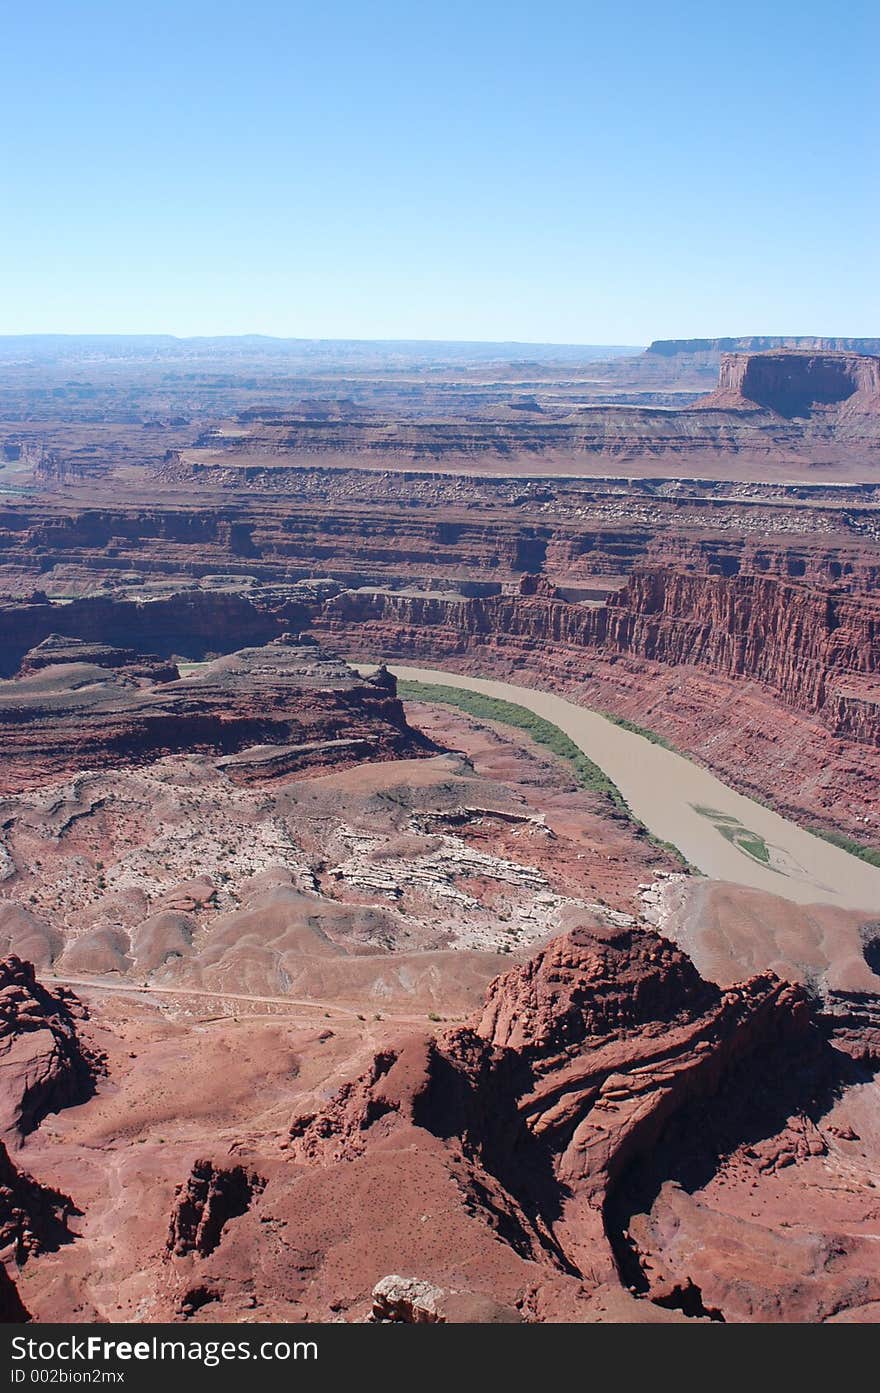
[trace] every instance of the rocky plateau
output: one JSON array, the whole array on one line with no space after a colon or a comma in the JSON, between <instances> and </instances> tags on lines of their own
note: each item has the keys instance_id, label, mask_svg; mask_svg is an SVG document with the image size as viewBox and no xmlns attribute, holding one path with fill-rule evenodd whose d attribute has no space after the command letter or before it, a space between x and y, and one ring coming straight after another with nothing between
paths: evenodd
<instances>
[{"instance_id":1,"label":"rocky plateau","mask_svg":"<svg viewBox=\"0 0 880 1393\"><path fill-rule=\"evenodd\" d=\"M880 1316L880 1108L880 909L812 903L697 874L673 846L643 826L602 772L538 725L396 685L395 663L506 681L606 713L637 740L665 741L724 782L875 865L880 861L880 340L755 339L654 342L646 351L452 346L177 341L0 342L0 1316L4 1321L747 1322L875 1322ZM773 852L752 836L753 860Z\"/></svg>"}]
</instances>

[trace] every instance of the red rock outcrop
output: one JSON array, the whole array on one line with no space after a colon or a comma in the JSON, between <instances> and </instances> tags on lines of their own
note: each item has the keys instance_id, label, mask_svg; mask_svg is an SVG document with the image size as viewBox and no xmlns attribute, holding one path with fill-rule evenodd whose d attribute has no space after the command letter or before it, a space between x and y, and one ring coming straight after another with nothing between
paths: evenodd
<instances>
[{"instance_id":1,"label":"red rock outcrop","mask_svg":"<svg viewBox=\"0 0 880 1393\"><path fill-rule=\"evenodd\" d=\"M100 1058L81 1044L76 1032L76 1016L84 1011L74 994L62 988L52 994L36 979L32 965L11 955L0 962L0 1132L17 1145L48 1113L85 1100L92 1091L94 1078L101 1066ZM70 1241L69 1219L80 1212L69 1195L35 1180L13 1161L4 1142L0 1139L0 1322L24 1321L30 1319L9 1268Z\"/></svg>"},{"instance_id":2,"label":"red rock outcrop","mask_svg":"<svg viewBox=\"0 0 880 1393\"><path fill-rule=\"evenodd\" d=\"M70 1239L69 1218L79 1212L69 1196L40 1184L13 1163L4 1144L0 1141L0 1259L12 1260L20 1266L29 1257L51 1250Z\"/></svg>"},{"instance_id":3,"label":"red rock outcrop","mask_svg":"<svg viewBox=\"0 0 880 1393\"><path fill-rule=\"evenodd\" d=\"M170 753L211 751L233 757L229 772L245 781L306 769L429 752L430 744L407 724L401 705L391 687L362 679L344 664L323 656L313 642L277 641L262 648L240 650L181 680L144 684L144 666L109 668L78 662L44 666L27 676L0 684L0 726L5 744L0 766L0 790L15 792L81 769L150 761Z\"/></svg>"},{"instance_id":4,"label":"red rock outcrop","mask_svg":"<svg viewBox=\"0 0 880 1393\"><path fill-rule=\"evenodd\" d=\"M76 1020L85 1016L85 1009L74 994L63 987L51 992L37 980L33 966L12 955L0 963L0 1134L17 1141L33 1130L46 1114L85 1100L91 1094L102 1061L84 1046L77 1035Z\"/></svg>"},{"instance_id":5,"label":"red rock outcrop","mask_svg":"<svg viewBox=\"0 0 880 1393\"><path fill-rule=\"evenodd\" d=\"M186 1184L178 1188L174 1210L171 1218L167 1248L170 1254L181 1257L193 1252L205 1258L214 1251L220 1241L224 1227L228 1220L244 1214L253 1200L265 1188L266 1180L241 1165L223 1168L215 1166L210 1160L197 1160Z\"/></svg>"},{"instance_id":6,"label":"red rock outcrop","mask_svg":"<svg viewBox=\"0 0 880 1393\"><path fill-rule=\"evenodd\" d=\"M370 1069L315 1116L297 1119L292 1128L294 1155L308 1165L332 1165L344 1194L346 1167L381 1157L398 1134L418 1151L420 1133L443 1141L450 1168L473 1213L530 1263L576 1278L584 1295L620 1281L621 1234L616 1230L612 1204L616 1188L633 1162L652 1153L674 1117L700 1101L719 1097L728 1109L748 1111L748 1075L767 1058L820 1056L823 1048L804 992L767 975L723 992L703 981L683 953L651 931L581 928L553 942L544 951L491 984L483 1014L473 1027L448 1031L436 1039L415 1038L377 1055ZM405 1270L417 1271L417 1233ZM697 1135L684 1145L699 1152Z\"/></svg>"},{"instance_id":7,"label":"red rock outcrop","mask_svg":"<svg viewBox=\"0 0 880 1393\"><path fill-rule=\"evenodd\" d=\"M352 1017L337 1016L332 1029L269 1017L234 1022L170 1019L142 998L132 1034L125 1033L131 1005L115 994L99 999L115 1025L107 1035L114 1086L68 1117L33 1145L36 1175L75 1195L90 1218L81 1237L28 1264L21 1293L37 1319L136 1317L197 1320L400 1320L404 1321L779 1320L863 1319L877 1301L874 1088L864 1067L837 1053L803 992L768 975L722 990L702 980L686 957L650 930L581 927L494 981L480 1015L435 1037L410 1033L406 1019L351 1029ZM327 1103L327 1080L352 1079ZM287 1132L292 1098L302 1113Z\"/></svg>"}]
</instances>

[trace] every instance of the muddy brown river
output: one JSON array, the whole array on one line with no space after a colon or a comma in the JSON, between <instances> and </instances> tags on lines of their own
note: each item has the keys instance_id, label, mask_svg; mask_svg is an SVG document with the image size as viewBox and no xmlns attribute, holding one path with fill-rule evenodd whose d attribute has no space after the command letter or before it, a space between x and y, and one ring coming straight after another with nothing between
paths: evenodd
<instances>
[{"instance_id":1,"label":"muddy brown river","mask_svg":"<svg viewBox=\"0 0 880 1393\"><path fill-rule=\"evenodd\" d=\"M540 690L438 670L388 664L398 678L465 689L523 706L559 727L616 784L635 816L655 835L674 844L691 863L709 877L759 888L801 904L822 903L880 913L880 871L728 787L710 772L687 759L609 721L602 715Z\"/></svg>"}]
</instances>

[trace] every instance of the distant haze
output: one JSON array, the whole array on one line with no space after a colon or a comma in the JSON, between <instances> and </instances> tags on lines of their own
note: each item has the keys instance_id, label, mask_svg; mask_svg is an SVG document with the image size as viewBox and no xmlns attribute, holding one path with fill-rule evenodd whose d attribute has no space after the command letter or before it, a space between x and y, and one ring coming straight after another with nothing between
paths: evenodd
<instances>
[{"instance_id":1,"label":"distant haze","mask_svg":"<svg viewBox=\"0 0 880 1393\"><path fill-rule=\"evenodd\" d=\"M310 359L355 360L397 359L418 363L443 362L544 361L581 362L641 353L641 346L548 344L517 342L480 342L429 340L363 340L279 338L261 335L179 337L171 335L60 334L0 335L0 360L30 360L79 357L128 358L154 355L163 358L189 357L198 355L279 357Z\"/></svg>"}]
</instances>

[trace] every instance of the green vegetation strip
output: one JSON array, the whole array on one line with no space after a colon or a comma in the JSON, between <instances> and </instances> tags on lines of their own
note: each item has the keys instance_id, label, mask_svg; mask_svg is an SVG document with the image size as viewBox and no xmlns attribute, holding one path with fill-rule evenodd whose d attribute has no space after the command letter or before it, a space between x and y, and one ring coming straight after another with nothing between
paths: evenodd
<instances>
[{"instance_id":1,"label":"green vegetation strip","mask_svg":"<svg viewBox=\"0 0 880 1393\"><path fill-rule=\"evenodd\" d=\"M880 849L862 843L842 833L817 827L810 827L806 830L834 845L850 854L875 867L880 868Z\"/></svg>"},{"instance_id":2,"label":"green vegetation strip","mask_svg":"<svg viewBox=\"0 0 880 1393\"><path fill-rule=\"evenodd\" d=\"M706 806L693 804L694 810L701 816L712 822L718 832L732 845L743 853L759 863L770 866L771 860L769 847L763 837L747 828L734 816Z\"/></svg>"},{"instance_id":3,"label":"green vegetation strip","mask_svg":"<svg viewBox=\"0 0 880 1393\"><path fill-rule=\"evenodd\" d=\"M600 714L611 723L629 732L640 736L651 743L662 747L675 753L681 753L667 740L656 732L641 726L629 720L603 710ZM683 754L684 758L689 757Z\"/></svg>"},{"instance_id":4,"label":"green vegetation strip","mask_svg":"<svg viewBox=\"0 0 880 1393\"><path fill-rule=\"evenodd\" d=\"M404 700L419 700L453 706L478 720L492 721L522 730L533 740L569 764L577 782L582 788L606 798L617 813L627 818L633 826L655 846L673 856L687 869L694 870L674 845L654 836L633 813L617 786L559 727L523 706L466 689L409 680L398 680L398 694Z\"/></svg>"}]
</instances>

